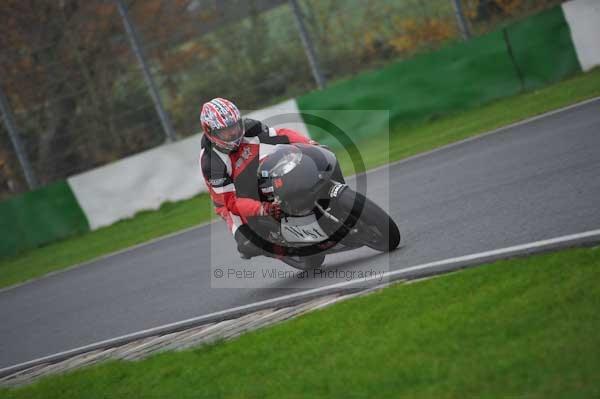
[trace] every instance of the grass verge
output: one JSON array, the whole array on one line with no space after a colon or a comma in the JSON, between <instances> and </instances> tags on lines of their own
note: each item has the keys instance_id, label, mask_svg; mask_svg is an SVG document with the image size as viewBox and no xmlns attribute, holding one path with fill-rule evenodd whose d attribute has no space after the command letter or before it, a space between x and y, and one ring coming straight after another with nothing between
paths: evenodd
<instances>
[{"instance_id":1,"label":"grass verge","mask_svg":"<svg viewBox=\"0 0 600 399\"><path fill-rule=\"evenodd\" d=\"M549 87L498 101L480 108L441 118L422 125L393 127L391 135L370 138L368 142L358 144L367 169L398 160L460 140L536 115L592 97L600 96L600 68L591 72L579 75ZM102 229L22 253L14 257L0 260L0 287L16 284L121 249L189 227L208 221L213 214L210 201L205 194L192 199L165 205L158 211L142 212L132 218ZM340 154L340 162L345 172L352 171L351 162L345 154Z\"/></svg>"},{"instance_id":2,"label":"grass verge","mask_svg":"<svg viewBox=\"0 0 600 399\"><path fill-rule=\"evenodd\" d=\"M159 354L139 362L113 361L68 374L50 377L24 388L0 391L0 396L9 398L154 397L237 397L279 398L284 397L380 397L443 398L466 397L587 398L600 396L600 333L600 318L597 310L600 304L600 247L570 250L499 262L417 283L391 287L365 297L356 298L272 327L246 334L234 340L186 351Z\"/></svg>"}]
</instances>

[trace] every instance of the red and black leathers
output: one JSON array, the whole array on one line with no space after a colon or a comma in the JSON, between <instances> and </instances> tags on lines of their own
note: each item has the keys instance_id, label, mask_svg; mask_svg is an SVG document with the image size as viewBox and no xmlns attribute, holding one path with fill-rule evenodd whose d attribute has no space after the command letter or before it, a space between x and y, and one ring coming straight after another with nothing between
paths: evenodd
<instances>
[{"instance_id":1,"label":"red and black leathers","mask_svg":"<svg viewBox=\"0 0 600 399\"><path fill-rule=\"evenodd\" d=\"M266 216L270 208L263 202L267 199L261 195L258 185L257 172L259 161L272 152L276 144L305 143L315 143L296 131L284 128L278 129L270 128L259 121L248 119L244 120L245 132L241 144L237 151L228 154L218 151L206 137L202 137L202 142L200 160L201 170L217 213L225 220L230 230L234 235L240 226L247 224L247 218L255 216Z\"/></svg>"}]
</instances>

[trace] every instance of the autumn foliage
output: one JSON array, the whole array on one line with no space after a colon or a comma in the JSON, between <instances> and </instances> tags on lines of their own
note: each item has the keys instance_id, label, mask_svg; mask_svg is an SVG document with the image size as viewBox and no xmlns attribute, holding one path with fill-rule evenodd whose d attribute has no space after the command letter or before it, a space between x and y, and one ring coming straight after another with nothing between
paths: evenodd
<instances>
[{"instance_id":1,"label":"autumn foliage","mask_svg":"<svg viewBox=\"0 0 600 399\"><path fill-rule=\"evenodd\" d=\"M144 87L129 45L124 33L122 21L113 2L68 0L59 1L3 0L0 4L0 84L9 99L17 124L38 178L43 183L73 174L161 143L162 137L152 105ZM175 27L183 39L189 34L193 18L186 10L187 1L177 0L168 2L168 10L163 9L167 3L159 0L146 0L134 4L131 8L132 19L144 22L143 26L151 29L143 33L159 44L170 40ZM207 56L207 52L196 45L173 49L172 45L156 45L147 51L157 67L164 70L167 76L175 75L198 57ZM17 168L6 166L16 164L8 142L4 134L0 143L0 165L4 165L0 179L4 190L23 188L22 178Z\"/></svg>"},{"instance_id":2,"label":"autumn foliage","mask_svg":"<svg viewBox=\"0 0 600 399\"><path fill-rule=\"evenodd\" d=\"M19 130L38 180L45 184L162 144L165 137L114 0L1 0L0 5L0 86L8 98ZM231 98L244 110L252 110L299 95L316 87L287 0L124 0L142 41L144 51L164 103L178 135L182 137L198 131L197 112L201 103L215 96ZM330 81L381 66L393 60L405 59L419 52L432 50L451 40L460 40L450 0L347 1L331 0L299 0L304 20L314 44L326 78ZM560 2L556 0L462 0L469 20L476 34L492 29L500 23ZM4 127L0 124L0 198L26 190L22 174Z\"/></svg>"}]
</instances>

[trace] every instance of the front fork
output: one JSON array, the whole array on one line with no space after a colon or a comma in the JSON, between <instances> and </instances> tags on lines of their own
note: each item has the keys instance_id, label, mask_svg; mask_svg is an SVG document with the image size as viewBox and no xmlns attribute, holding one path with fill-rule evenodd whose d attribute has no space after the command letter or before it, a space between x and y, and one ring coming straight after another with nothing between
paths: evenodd
<instances>
[{"instance_id":1,"label":"front fork","mask_svg":"<svg viewBox=\"0 0 600 399\"><path fill-rule=\"evenodd\" d=\"M317 201L315 206L327 221L321 225L334 242L343 244L349 246L356 246L352 238L358 231L356 224L357 221L351 213L351 211L339 208L336 211L336 201L345 190L349 190L348 186L344 183L332 182L332 185L328 188L325 204L321 202Z\"/></svg>"}]
</instances>

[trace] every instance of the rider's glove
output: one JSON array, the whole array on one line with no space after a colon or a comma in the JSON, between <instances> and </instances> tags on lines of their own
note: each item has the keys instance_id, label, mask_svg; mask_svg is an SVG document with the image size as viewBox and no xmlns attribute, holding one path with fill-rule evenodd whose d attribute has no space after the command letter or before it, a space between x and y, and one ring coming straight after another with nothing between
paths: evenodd
<instances>
[{"instance_id":1,"label":"rider's glove","mask_svg":"<svg viewBox=\"0 0 600 399\"><path fill-rule=\"evenodd\" d=\"M262 202L261 215L262 216L270 216L274 218L275 220L280 221L282 217L282 212L281 208L279 204L275 202Z\"/></svg>"}]
</instances>

